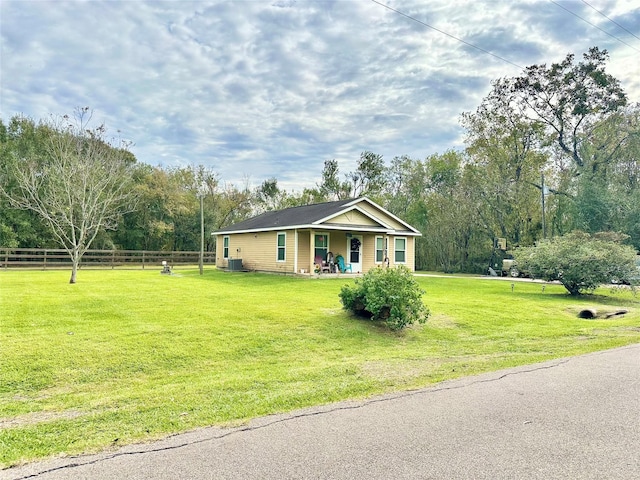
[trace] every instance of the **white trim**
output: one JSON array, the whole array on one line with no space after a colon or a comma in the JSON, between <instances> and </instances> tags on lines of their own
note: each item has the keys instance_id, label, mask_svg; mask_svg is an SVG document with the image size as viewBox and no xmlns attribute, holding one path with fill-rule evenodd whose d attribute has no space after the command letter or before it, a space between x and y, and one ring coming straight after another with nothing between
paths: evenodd
<instances>
[{"instance_id":1,"label":"white trim","mask_svg":"<svg viewBox=\"0 0 640 480\"><path fill-rule=\"evenodd\" d=\"M314 231L312 236L313 238L312 242L313 248L312 254L313 260L314 263L315 261L316 255L315 251L316 249L315 240L315 236L318 235L325 235L327 239L326 252L327 254L330 250L330 236L329 232L321 231ZM326 253L325 256L326 258Z\"/></svg>"},{"instance_id":2,"label":"white trim","mask_svg":"<svg viewBox=\"0 0 640 480\"><path fill-rule=\"evenodd\" d=\"M394 250L394 254L393 261L394 259L394 264L406 264L407 262L408 242L407 237L394 237L393 244ZM396 244L397 240L404 240L405 246L404 250L396 250ZM404 261L397 261L396 258L396 253L400 251L404 251Z\"/></svg>"},{"instance_id":3,"label":"white trim","mask_svg":"<svg viewBox=\"0 0 640 480\"><path fill-rule=\"evenodd\" d=\"M229 253L230 251L230 236L228 235L224 235L222 244L223 243L222 247L223 254L222 256L223 260L228 260L230 257ZM227 244L226 247L225 246L225 240L227 240ZM225 254L225 248L226 248L226 257Z\"/></svg>"},{"instance_id":4,"label":"white trim","mask_svg":"<svg viewBox=\"0 0 640 480\"><path fill-rule=\"evenodd\" d=\"M410 225L382 207L366 197L361 197L355 200L350 204L356 204L365 201L369 203L375 207L379 209L384 213L400 223L405 226L409 230L416 233L415 234L421 237L421 233L416 229Z\"/></svg>"},{"instance_id":5,"label":"white trim","mask_svg":"<svg viewBox=\"0 0 640 480\"><path fill-rule=\"evenodd\" d=\"M346 257L345 262L351 266L353 270L353 273L359 273L363 270L364 250L364 239L363 235L352 235L351 237L347 237L346 248ZM360 247L358 251L358 257L359 261L355 263L352 262L351 253L352 253L351 246L351 242L354 238L360 240Z\"/></svg>"},{"instance_id":6,"label":"white trim","mask_svg":"<svg viewBox=\"0 0 640 480\"><path fill-rule=\"evenodd\" d=\"M383 228L394 230L392 226L382 221L366 211L356 205L350 208L342 210L336 213L316 221L312 224L319 225L327 221L355 210L382 226Z\"/></svg>"},{"instance_id":7,"label":"white trim","mask_svg":"<svg viewBox=\"0 0 640 480\"><path fill-rule=\"evenodd\" d=\"M308 224L290 225L281 225L277 227L263 227L250 229L236 230L223 230L212 232L212 235L226 235L246 233L255 233L269 231L303 229L314 229L320 226L325 230L348 231L354 231L372 233L384 233L392 235L400 234L404 236L423 236L418 230L377 204L366 197L360 197L350 202L346 203L342 209L335 213L324 218ZM327 225L322 223L330 219L348 212L355 209L357 210L381 225L381 227L369 226L371 227L364 226L360 227L347 225ZM407 231L401 231L392 227L373 215L363 210L357 205L362 202L366 202L375 208L379 210L405 227Z\"/></svg>"},{"instance_id":8,"label":"white trim","mask_svg":"<svg viewBox=\"0 0 640 480\"><path fill-rule=\"evenodd\" d=\"M384 259L385 247L384 243L385 241L385 237L380 235L376 235L374 238L374 263L379 265L384 263ZM377 258L377 252L379 251L377 247L377 242L378 238L382 240L382 249L380 250L382 253L382 260L379 261Z\"/></svg>"},{"instance_id":9,"label":"white trim","mask_svg":"<svg viewBox=\"0 0 640 480\"><path fill-rule=\"evenodd\" d=\"M335 225L330 225L324 224L320 226L324 230L351 232L349 231L355 231L367 233L375 233L393 235L399 233L398 230L381 227L367 226ZM251 233L256 233L277 231L281 231L283 227L280 226L278 229L272 227L270 228L262 228L231 231L224 231L214 232L215 235L227 235ZM320 225L309 224L300 224L302 225L286 226L284 227L287 230L313 230L319 227ZM404 236L422 236L422 233L413 233L413 231L403 231L400 233Z\"/></svg>"},{"instance_id":10,"label":"white trim","mask_svg":"<svg viewBox=\"0 0 640 480\"><path fill-rule=\"evenodd\" d=\"M276 262L281 263L286 262L286 252L287 236L286 232L276 232ZM279 237L280 235L284 235L284 244L282 247L278 244ZM283 247L284 253L284 257L283 259L279 259L279 252L281 247L282 249Z\"/></svg>"}]
</instances>

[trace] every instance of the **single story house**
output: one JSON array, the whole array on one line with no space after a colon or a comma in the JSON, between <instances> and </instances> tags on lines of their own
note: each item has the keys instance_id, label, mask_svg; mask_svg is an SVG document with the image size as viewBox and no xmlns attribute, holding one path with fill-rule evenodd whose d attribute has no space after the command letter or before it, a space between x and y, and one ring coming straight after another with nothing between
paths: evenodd
<instances>
[{"instance_id":1,"label":"single story house","mask_svg":"<svg viewBox=\"0 0 640 480\"><path fill-rule=\"evenodd\" d=\"M346 270L354 273L365 272L374 267L404 265L413 271L415 267L415 238L422 235L418 230L367 198L357 198L289 208L277 211L270 211L212 233L217 236L216 267L236 269L240 264L243 269L285 273L313 273L319 260L325 261L342 256Z\"/></svg>"}]
</instances>

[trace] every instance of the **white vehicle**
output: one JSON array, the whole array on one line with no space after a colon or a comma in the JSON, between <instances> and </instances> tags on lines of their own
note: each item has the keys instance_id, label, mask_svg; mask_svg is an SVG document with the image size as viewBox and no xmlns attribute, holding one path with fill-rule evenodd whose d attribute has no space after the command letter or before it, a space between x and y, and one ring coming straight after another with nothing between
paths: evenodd
<instances>
[{"instance_id":1,"label":"white vehicle","mask_svg":"<svg viewBox=\"0 0 640 480\"><path fill-rule=\"evenodd\" d=\"M510 259L504 259L502 263L502 276L520 277L520 272L517 266L516 260L512 258Z\"/></svg>"}]
</instances>

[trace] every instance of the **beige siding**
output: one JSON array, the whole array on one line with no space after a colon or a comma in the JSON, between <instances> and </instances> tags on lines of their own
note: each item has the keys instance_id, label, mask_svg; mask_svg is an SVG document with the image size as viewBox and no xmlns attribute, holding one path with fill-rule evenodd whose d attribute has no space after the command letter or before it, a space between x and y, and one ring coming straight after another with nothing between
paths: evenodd
<instances>
[{"instance_id":1,"label":"beige siding","mask_svg":"<svg viewBox=\"0 0 640 480\"><path fill-rule=\"evenodd\" d=\"M223 258L223 241L224 235L216 235L216 268L225 268L228 266L228 262Z\"/></svg>"},{"instance_id":2,"label":"beige siding","mask_svg":"<svg viewBox=\"0 0 640 480\"><path fill-rule=\"evenodd\" d=\"M287 273L294 273L294 262L295 240L294 230L284 230L280 231L236 234L229 234L229 257L235 259L242 259L243 269L254 270ZM277 233L286 232L285 261L277 261ZM217 251L217 266L224 268L228 267L228 262L222 258L223 253L222 246L222 236L219 236Z\"/></svg>"},{"instance_id":3,"label":"beige siding","mask_svg":"<svg viewBox=\"0 0 640 480\"><path fill-rule=\"evenodd\" d=\"M369 217L365 215L361 212L355 210L342 214L323 223L328 224L353 225L364 226L379 226L379 223L374 221Z\"/></svg>"},{"instance_id":4,"label":"beige siding","mask_svg":"<svg viewBox=\"0 0 640 480\"><path fill-rule=\"evenodd\" d=\"M314 239L316 234L324 234L328 235L328 248L327 252L333 253L334 257L341 255L346 259L346 252L347 243L346 232L327 231L320 228L316 230L300 232L300 235L305 234L304 241L304 246L307 247L304 251L302 250L303 240L299 242L300 248L299 263L305 259L305 255L307 255L312 268L313 267L315 258L313 258L315 245L314 244ZM306 267L298 267L302 269Z\"/></svg>"},{"instance_id":5,"label":"beige siding","mask_svg":"<svg viewBox=\"0 0 640 480\"><path fill-rule=\"evenodd\" d=\"M363 272L366 272L375 267L375 255L374 251L375 239L375 235L365 234L363 236L363 240L361 248L361 253L363 269Z\"/></svg>"},{"instance_id":6,"label":"beige siding","mask_svg":"<svg viewBox=\"0 0 640 480\"><path fill-rule=\"evenodd\" d=\"M310 231L298 231L298 270L303 269L308 273L313 271L313 263L311 258L310 241Z\"/></svg>"},{"instance_id":7,"label":"beige siding","mask_svg":"<svg viewBox=\"0 0 640 480\"><path fill-rule=\"evenodd\" d=\"M359 202L358 207L375 217L379 219L392 227L397 230L406 230L406 226L387 215L385 213L371 205L365 202Z\"/></svg>"},{"instance_id":8,"label":"beige siding","mask_svg":"<svg viewBox=\"0 0 640 480\"><path fill-rule=\"evenodd\" d=\"M388 248L387 255L389 259L389 266L396 266L401 264L413 271L415 270L415 237L406 236L400 236L373 234L367 234L363 236L362 256L363 272L379 266L384 266L384 263L376 263L375 253L376 249L375 241L376 237L386 238L388 242ZM406 261L403 263L395 263L395 257L394 253L395 243L395 238L406 238Z\"/></svg>"},{"instance_id":9,"label":"beige siding","mask_svg":"<svg viewBox=\"0 0 640 480\"><path fill-rule=\"evenodd\" d=\"M347 251L347 238L345 232L331 232L329 242L329 250L333 253L335 257L339 255L346 259Z\"/></svg>"},{"instance_id":10,"label":"beige siding","mask_svg":"<svg viewBox=\"0 0 640 480\"><path fill-rule=\"evenodd\" d=\"M388 254L390 262L390 266L404 265L408 268L413 271L415 270L415 237L399 235L397 236L389 236L389 243ZM395 238L402 238L406 239L405 262L395 262Z\"/></svg>"},{"instance_id":11,"label":"beige siding","mask_svg":"<svg viewBox=\"0 0 640 480\"><path fill-rule=\"evenodd\" d=\"M361 253L362 257L362 271L366 272L373 268L385 265L382 263L376 263L375 251L376 249L375 240L377 236L388 239L388 250L387 254L390 266L404 265L412 271L415 271L415 237L386 235L374 234L364 234ZM402 263L395 263L395 254L394 256L395 240L397 238L406 238L406 262ZM346 245L346 236L344 244Z\"/></svg>"},{"instance_id":12,"label":"beige siding","mask_svg":"<svg viewBox=\"0 0 640 480\"><path fill-rule=\"evenodd\" d=\"M286 258L284 262L277 262L277 232L266 232L229 235L229 254L231 258L242 258L244 269L285 273L294 273L295 237L295 230L286 230ZM396 266L394 252L396 236L391 235L387 236L376 234L362 234L363 241L361 246L362 264L363 273L382 264L375 263L375 237L380 236L388 239L388 254L390 266ZM312 256L312 232L308 231L298 231L298 259L297 272L303 269L308 273L313 272L314 264ZM329 233L329 250L336 256L341 254L348 264L348 241L347 232L325 232L314 229L313 233ZM413 271L415 267L415 237L409 236L398 236L406 239L406 262L402 264ZM220 268L228 268L228 262L222 258L223 252L223 235L218 235L217 240L217 254L216 265Z\"/></svg>"}]
</instances>

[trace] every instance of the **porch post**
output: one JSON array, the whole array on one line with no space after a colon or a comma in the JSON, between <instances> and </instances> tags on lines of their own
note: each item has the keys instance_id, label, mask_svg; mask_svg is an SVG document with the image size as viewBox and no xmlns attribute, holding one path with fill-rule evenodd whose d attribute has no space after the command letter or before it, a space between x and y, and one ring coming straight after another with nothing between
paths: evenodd
<instances>
[{"instance_id":1,"label":"porch post","mask_svg":"<svg viewBox=\"0 0 640 480\"><path fill-rule=\"evenodd\" d=\"M312 228L310 231L310 248L309 252L310 258L310 273L314 273L315 258L314 251L315 232Z\"/></svg>"},{"instance_id":2,"label":"porch post","mask_svg":"<svg viewBox=\"0 0 640 480\"><path fill-rule=\"evenodd\" d=\"M297 274L299 270L298 267L298 229L295 229L294 232L294 274Z\"/></svg>"}]
</instances>

